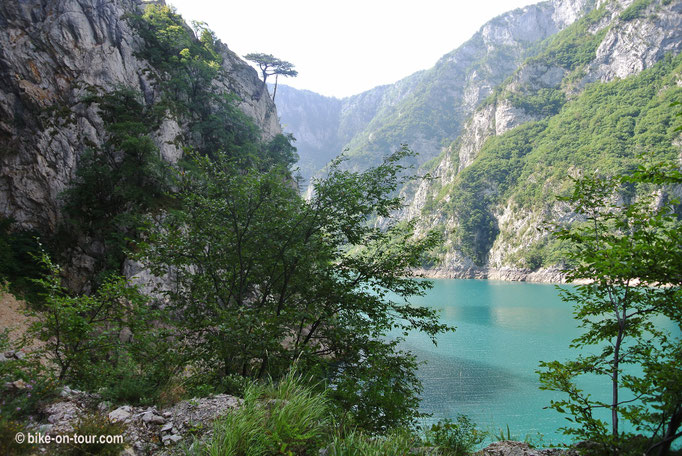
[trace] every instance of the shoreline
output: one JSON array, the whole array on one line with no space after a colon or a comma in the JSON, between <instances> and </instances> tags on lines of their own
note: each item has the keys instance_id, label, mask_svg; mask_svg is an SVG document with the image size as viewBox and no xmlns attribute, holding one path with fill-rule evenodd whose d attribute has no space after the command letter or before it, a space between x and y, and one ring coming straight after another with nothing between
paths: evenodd
<instances>
[{"instance_id":1,"label":"shoreline","mask_svg":"<svg viewBox=\"0 0 682 456\"><path fill-rule=\"evenodd\" d=\"M470 279L497 280L513 282L546 283L549 284L566 284L565 275L561 269L557 268L545 268L534 271L527 269L519 269L507 267L502 268L479 268L459 269L437 268L428 269L422 268L413 270L414 274L425 278L434 279Z\"/></svg>"}]
</instances>

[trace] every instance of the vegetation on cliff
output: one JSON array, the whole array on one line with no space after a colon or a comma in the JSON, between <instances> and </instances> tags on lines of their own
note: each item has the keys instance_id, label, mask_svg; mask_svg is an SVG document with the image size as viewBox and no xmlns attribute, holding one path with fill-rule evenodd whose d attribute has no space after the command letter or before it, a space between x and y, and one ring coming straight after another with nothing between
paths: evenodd
<instances>
[{"instance_id":1,"label":"vegetation on cliff","mask_svg":"<svg viewBox=\"0 0 682 456\"><path fill-rule=\"evenodd\" d=\"M458 228L452 235L461 250L480 265L485 264L490 249L500 233L496 214L501 204L510 202L516 210L549 211L555 202L555 197L568 190L570 183L565 177L593 170L610 170L619 174L636 169L639 154L646 153L656 160L673 160L677 153L673 142L677 136L671 103L679 100L682 90L676 83L682 70L682 58L669 56L652 68L632 77L607 83L598 83L588 86L582 94L566 103L557 114L535 122L529 122L502 135L487 139L474 163L466 168L446 187L433 189L435 196L427 211L439 214L440 218L455 217ZM552 266L561 258L560 244L544 238L537 247L528 245L526 254L533 250L537 258L533 266ZM516 102L533 104L535 99L526 97Z\"/></svg>"}]
</instances>

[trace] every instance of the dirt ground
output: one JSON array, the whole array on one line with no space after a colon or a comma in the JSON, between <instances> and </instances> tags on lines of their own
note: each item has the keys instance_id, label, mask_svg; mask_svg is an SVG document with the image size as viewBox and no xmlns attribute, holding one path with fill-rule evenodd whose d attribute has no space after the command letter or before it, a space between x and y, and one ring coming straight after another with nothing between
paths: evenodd
<instances>
[{"instance_id":1,"label":"dirt ground","mask_svg":"<svg viewBox=\"0 0 682 456\"><path fill-rule=\"evenodd\" d=\"M10 340L15 340L21 337L32 322L32 318L25 315L26 305L24 301L16 299L12 294L2 291L0 294L0 333L9 328L10 334Z\"/></svg>"}]
</instances>

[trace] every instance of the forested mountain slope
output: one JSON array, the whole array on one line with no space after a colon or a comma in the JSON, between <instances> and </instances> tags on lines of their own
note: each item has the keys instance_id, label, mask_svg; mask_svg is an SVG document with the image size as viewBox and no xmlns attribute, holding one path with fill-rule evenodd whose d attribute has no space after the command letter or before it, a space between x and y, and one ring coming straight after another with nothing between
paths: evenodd
<instances>
[{"instance_id":1,"label":"forested mountain slope","mask_svg":"<svg viewBox=\"0 0 682 456\"><path fill-rule=\"evenodd\" d=\"M682 4L678 2L639 1L635 2L606 2L567 29L543 43L538 54L528 60L480 106L469 120L461 136L431 165L434 180L421 184L405 214L406 218L418 214L424 217L423 227L439 227L448 239L438 271L447 276L481 276L526 278L531 271L555 266L561 260L560 247L548 239L544 223L572 218L555 198L570 186L569 177L596 170L611 174L633 169L640 154L650 154L651 159L673 159L679 156L679 134L674 131L674 110L669 106L682 95L679 51L682 47ZM557 278L539 273L534 276L540 280Z\"/></svg>"}]
</instances>

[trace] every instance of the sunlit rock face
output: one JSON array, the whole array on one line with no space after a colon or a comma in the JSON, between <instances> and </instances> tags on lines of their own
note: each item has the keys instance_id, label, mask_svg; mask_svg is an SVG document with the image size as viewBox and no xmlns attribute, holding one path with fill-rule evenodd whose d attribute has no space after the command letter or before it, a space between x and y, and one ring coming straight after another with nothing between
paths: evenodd
<instances>
[{"instance_id":1,"label":"sunlit rock face","mask_svg":"<svg viewBox=\"0 0 682 456\"><path fill-rule=\"evenodd\" d=\"M35 228L43 232L52 232L60 217L59 194L65 189L73 176L80 156L85 148L100 146L104 140L102 119L96 107L82 102L89 89L105 91L124 86L137 90L148 105L157 101L160 95L157 85L147 74L149 63L136 56L142 45L126 16L140 11L146 3L160 3L129 0L26 0L0 2L0 100L0 216L13 218L21 228ZM261 84L255 71L225 46L222 51L226 76L216 83L221 90L238 95L240 109L252 118L261 129L265 138L271 138L281 131L274 105L268 95L262 95ZM182 153L183 121L168 114L153 136L162 156L174 163Z\"/></svg>"},{"instance_id":2,"label":"sunlit rock face","mask_svg":"<svg viewBox=\"0 0 682 456\"><path fill-rule=\"evenodd\" d=\"M493 212L498 234L488 253L486 264L473 266L466 256L458 251L451 233L457 230L456 212L441 213L438 209L424 210L427 204L438 198L445 205L452 197L442 190L452 183L458 174L474 163L486 142L517 127L546 118L549 114L529 111L510 103L511 94L534 95L543 90L562 91L568 100L579 96L589 83L608 82L633 76L653 66L664 58L677 55L682 48L682 5L678 2L654 2L635 17L625 20L627 8L634 2L625 0L617 2L597 2L599 17L588 29L588 36L599 36L593 59L573 73L561 66L541 60L532 59L519 66L498 90L502 95L489 102L478 106L468 118L457 140L444 150L430 170L433 179L422 183L416 191L404 192L410 204L403 212L406 218L420 216L424 220L419 228L423 231L436 227L444 227L448 246L442 263L432 270L432 274L445 277L482 277L505 278L509 280L560 280L555 269L534 272L519 266L519 260L528 247L546 238L549 234L545 225L548 220L561 220L567 223L576 218L565 204L557 202L551 207L527 207L521 210L510 200L502 202ZM585 2L555 2L554 7L556 23L572 24L588 11ZM487 34L508 40L511 34L493 30Z\"/></svg>"},{"instance_id":3,"label":"sunlit rock face","mask_svg":"<svg viewBox=\"0 0 682 456\"><path fill-rule=\"evenodd\" d=\"M609 30L597 49L595 59L590 65L586 75L583 80L583 84L596 81L607 82L617 78L621 79L636 74L660 61L666 54L677 55L682 49L682 3L674 1L658 10L652 8L634 19L621 23L619 27L614 27Z\"/></svg>"}]
</instances>

